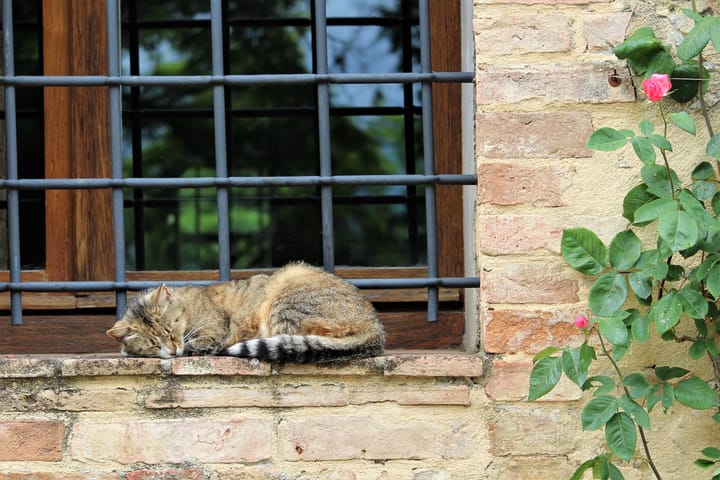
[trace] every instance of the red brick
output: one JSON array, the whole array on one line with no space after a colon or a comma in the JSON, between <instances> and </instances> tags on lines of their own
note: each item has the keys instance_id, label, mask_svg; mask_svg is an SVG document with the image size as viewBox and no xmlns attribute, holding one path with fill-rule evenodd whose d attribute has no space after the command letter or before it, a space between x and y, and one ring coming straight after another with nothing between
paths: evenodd
<instances>
[{"instance_id":1,"label":"red brick","mask_svg":"<svg viewBox=\"0 0 720 480\"><path fill-rule=\"evenodd\" d=\"M550 345L580 345L584 337L572 323L576 312L521 310L487 310L484 321L485 327L485 350L489 353L536 353Z\"/></svg>"},{"instance_id":2,"label":"red brick","mask_svg":"<svg viewBox=\"0 0 720 480\"><path fill-rule=\"evenodd\" d=\"M485 388L486 394L492 399L498 401L517 401L526 400L528 395L530 373L533 366L532 361L516 361L494 360L489 380ZM578 400L581 396L581 389L563 376L557 386L549 393L538 401L559 401Z\"/></svg>"},{"instance_id":3,"label":"red brick","mask_svg":"<svg viewBox=\"0 0 720 480\"><path fill-rule=\"evenodd\" d=\"M270 458L272 449L272 425L269 420L251 419L187 418L163 420L144 420L121 422L80 422L74 426L70 443L70 452L73 459L81 461L113 461L125 464L141 462L152 464L156 463L203 462L215 463L256 462Z\"/></svg>"},{"instance_id":4,"label":"red brick","mask_svg":"<svg viewBox=\"0 0 720 480\"><path fill-rule=\"evenodd\" d=\"M556 166L546 166L532 167L508 163L484 163L478 167L478 202L498 205L514 205L526 203L538 206L561 206L566 203L561 199L563 192L572 184L571 175L567 168Z\"/></svg>"},{"instance_id":5,"label":"red brick","mask_svg":"<svg viewBox=\"0 0 720 480\"><path fill-rule=\"evenodd\" d=\"M342 460L355 459L378 460L391 459L468 458L475 454L478 447L477 434L469 424L460 419L454 420L435 419L431 422L426 419L411 419L404 416L395 418L391 417L376 418L371 416L320 416L315 415L305 418L293 418L282 421L278 427L279 453L281 459L293 461Z\"/></svg>"},{"instance_id":6,"label":"red brick","mask_svg":"<svg viewBox=\"0 0 720 480\"><path fill-rule=\"evenodd\" d=\"M579 301L577 280L569 277L569 268L560 263L560 258L557 264L546 262L535 264L512 264L496 266L481 273L481 295L484 302L495 304L503 303L512 304L529 304L533 303L550 304L575 303Z\"/></svg>"},{"instance_id":7,"label":"red brick","mask_svg":"<svg viewBox=\"0 0 720 480\"><path fill-rule=\"evenodd\" d=\"M610 52L614 46L620 43L626 38L628 25L633 13L632 12L619 12L588 14L583 17L583 23L582 32L586 42L587 50L591 52Z\"/></svg>"},{"instance_id":8,"label":"red brick","mask_svg":"<svg viewBox=\"0 0 720 480\"><path fill-rule=\"evenodd\" d=\"M202 480L204 477L204 473L202 469L198 468L184 468L180 469L172 468L157 470L138 470L130 472L126 475L126 480Z\"/></svg>"},{"instance_id":9,"label":"red brick","mask_svg":"<svg viewBox=\"0 0 720 480\"><path fill-rule=\"evenodd\" d=\"M515 112L479 112L476 117L477 153L488 158L561 158L565 157L588 158L592 156L592 152L585 147L586 142L593 130L590 112Z\"/></svg>"},{"instance_id":10,"label":"red brick","mask_svg":"<svg viewBox=\"0 0 720 480\"><path fill-rule=\"evenodd\" d=\"M490 451L493 455L502 456L549 455L564 455L572 453L577 449L580 442L590 442L596 440L590 438L589 432L583 432L580 427L579 412L572 408L548 408L546 404L540 407L533 403L521 406L511 404L496 406L496 418L488 423L490 446Z\"/></svg>"},{"instance_id":11,"label":"red brick","mask_svg":"<svg viewBox=\"0 0 720 480\"><path fill-rule=\"evenodd\" d=\"M573 40L572 21L568 15L503 15L501 16L482 16L473 20L473 28L478 57L490 54L502 55L532 53L566 52L571 49Z\"/></svg>"},{"instance_id":12,"label":"red brick","mask_svg":"<svg viewBox=\"0 0 720 480\"><path fill-rule=\"evenodd\" d=\"M65 428L61 422L49 420L21 420L17 421L6 421L0 422L0 461L62 461L62 444Z\"/></svg>"},{"instance_id":13,"label":"red brick","mask_svg":"<svg viewBox=\"0 0 720 480\"><path fill-rule=\"evenodd\" d=\"M478 217L478 238L477 242L479 251L486 255L504 255L528 253L539 250L543 250L553 253L559 253L563 229L584 226L591 228L608 245L617 232L625 229L628 222L622 217L590 217L564 218L548 215L483 215Z\"/></svg>"},{"instance_id":14,"label":"red brick","mask_svg":"<svg viewBox=\"0 0 720 480\"><path fill-rule=\"evenodd\" d=\"M524 65L508 66L481 65L476 73L477 91L476 99L479 105L510 104L535 99L550 103L603 103L634 102L633 89L625 82L621 87L612 87L608 84L607 77L610 72L607 68L590 65L535 65L531 68ZM582 139L587 141L588 135Z\"/></svg>"}]
</instances>

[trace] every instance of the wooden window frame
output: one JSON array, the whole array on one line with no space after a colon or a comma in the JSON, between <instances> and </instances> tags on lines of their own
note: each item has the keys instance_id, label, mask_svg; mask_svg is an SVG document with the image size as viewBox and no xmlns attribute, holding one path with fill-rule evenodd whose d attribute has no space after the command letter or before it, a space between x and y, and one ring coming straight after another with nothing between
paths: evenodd
<instances>
[{"instance_id":1,"label":"wooden window frame","mask_svg":"<svg viewBox=\"0 0 720 480\"><path fill-rule=\"evenodd\" d=\"M104 280L114 279L111 190L46 190L46 266L44 270L22 271L22 281ZM108 94L108 87L44 87L45 178L86 178L111 177ZM0 317L0 353L43 353L53 343L54 353L116 350L116 346L104 336L104 329L115 316L108 313L116 305L113 293L44 293L26 292L23 296L23 308L38 313L26 315L26 326L10 328L7 318ZM43 0L43 75L107 75L107 33L105 4L92 0ZM425 289L365 290L366 295L378 306L389 334L389 348L431 348L461 345L464 328L463 289L442 288L439 299L444 306L437 322L427 323L425 310L419 307L428 297ZM455 83L435 83L433 87L433 127L435 131L435 173L462 173L461 86ZM462 187L438 185L436 192L438 224L439 275L460 278L464 273ZM432 71L460 71L461 20L460 1L430 0ZM427 277L427 268L340 268L336 272L343 278ZM128 271L127 280L216 280L218 271ZM77 332L78 324L82 324L83 338L66 348L56 346ZM244 278L258 271L240 270L232 272L233 278ZM9 310L9 295L0 295L0 309ZM0 279L9 277L7 272L0 272ZM103 252L102 256L93 256L93 252Z\"/></svg>"}]
</instances>

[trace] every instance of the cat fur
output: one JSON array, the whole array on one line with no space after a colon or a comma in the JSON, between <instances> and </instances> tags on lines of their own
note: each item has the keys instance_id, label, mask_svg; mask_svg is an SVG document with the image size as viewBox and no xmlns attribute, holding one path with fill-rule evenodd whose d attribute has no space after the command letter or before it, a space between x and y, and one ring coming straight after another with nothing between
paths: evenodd
<instances>
[{"instance_id":1,"label":"cat fur","mask_svg":"<svg viewBox=\"0 0 720 480\"><path fill-rule=\"evenodd\" d=\"M385 337L384 331L370 302L353 286L334 275L302 263L292 263L271 275L259 274L244 280L236 280L208 286L189 286L173 287L164 285L141 292L130 302L123 317L106 333L122 343L122 353L126 355L167 358L191 355L226 355L275 361L318 362L372 356L382 354Z\"/></svg>"}]
</instances>

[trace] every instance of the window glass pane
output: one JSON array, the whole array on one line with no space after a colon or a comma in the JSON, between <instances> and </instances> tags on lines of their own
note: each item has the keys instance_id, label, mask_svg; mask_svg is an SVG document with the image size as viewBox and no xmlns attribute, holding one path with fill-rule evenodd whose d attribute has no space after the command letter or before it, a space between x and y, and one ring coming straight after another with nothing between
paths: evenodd
<instances>
[{"instance_id":1,"label":"window glass pane","mask_svg":"<svg viewBox=\"0 0 720 480\"><path fill-rule=\"evenodd\" d=\"M320 174L316 85L225 86L227 165L230 176L312 176ZM330 85L332 174L350 175L422 173L419 90L415 85L387 84L350 85ZM215 176L214 132L211 89L157 86L124 88L125 174L129 176L162 177ZM378 266L405 266L425 263L424 188L408 187L337 186L332 188L337 265ZM296 259L321 264L320 197L319 188L266 186L230 188L231 255L233 268L272 267ZM164 269L217 268L217 218L215 189L195 190L161 192L126 191L128 262L136 269ZM306 73L316 72L311 1L307 0L237 1L223 3L224 72L232 75ZM328 64L332 73L379 73L417 71L417 1L404 0L328 1ZM212 72L208 1L173 2L141 2L123 0L123 68L125 73L155 75L204 75ZM187 248L199 248L204 251L184 253Z\"/></svg>"}]
</instances>

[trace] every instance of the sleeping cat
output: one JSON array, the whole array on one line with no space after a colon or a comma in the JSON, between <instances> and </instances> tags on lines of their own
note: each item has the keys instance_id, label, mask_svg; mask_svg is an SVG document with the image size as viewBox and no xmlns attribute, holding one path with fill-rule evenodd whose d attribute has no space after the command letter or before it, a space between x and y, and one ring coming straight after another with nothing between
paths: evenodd
<instances>
[{"instance_id":1,"label":"sleeping cat","mask_svg":"<svg viewBox=\"0 0 720 480\"><path fill-rule=\"evenodd\" d=\"M370 302L361 295L358 289L334 275L302 263L294 263L283 267L271 276L260 274L247 279L227 282L205 287L192 286L170 287L164 285L139 293L130 303L122 319L116 322L107 334L122 343L122 353L127 355L168 358L187 355L226 355L270 360L304 362L325 361L372 356L383 353L384 331Z\"/></svg>"}]
</instances>

